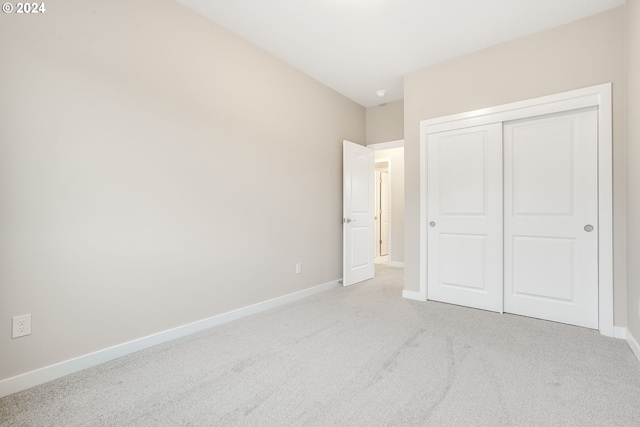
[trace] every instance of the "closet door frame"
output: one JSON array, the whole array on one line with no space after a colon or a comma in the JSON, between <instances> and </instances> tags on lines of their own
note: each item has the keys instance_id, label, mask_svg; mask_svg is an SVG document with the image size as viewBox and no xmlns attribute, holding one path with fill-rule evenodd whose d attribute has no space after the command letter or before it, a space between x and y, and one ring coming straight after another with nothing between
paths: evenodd
<instances>
[{"instance_id":1,"label":"closet door frame","mask_svg":"<svg viewBox=\"0 0 640 427\"><path fill-rule=\"evenodd\" d=\"M599 85L503 105L422 121L420 123L420 269L419 277L420 287L418 292L406 291L402 292L405 298L427 301L427 220L427 139L429 134L495 123L498 123L596 106L598 110L598 254L598 302L599 332L606 336L614 336L613 315L613 216L612 139L612 116L611 83Z\"/></svg>"}]
</instances>

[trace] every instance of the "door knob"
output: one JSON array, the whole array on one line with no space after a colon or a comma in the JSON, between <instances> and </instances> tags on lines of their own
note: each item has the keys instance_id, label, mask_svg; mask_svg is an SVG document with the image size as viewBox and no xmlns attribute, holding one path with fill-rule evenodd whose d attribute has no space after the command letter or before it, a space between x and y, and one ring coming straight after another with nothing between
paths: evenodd
<instances>
[{"instance_id":1,"label":"door knob","mask_svg":"<svg viewBox=\"0 0 640 427\"><path fill-rule=\"evenodd\" d=\"M435 227L436 223L433 221L432 221L428 224L432 227Z\"/></svg>"},{"instance_id":2,"label":"door knob","mask_svg":"<svg viewBox=\"0 0 640 427\"><path fill-rule=\"evenodd\" d=\"M584 226L584 230L588 232L590 232L594 230L594 227L592 225L588 224Z\"/></svg>"}]
</instances>

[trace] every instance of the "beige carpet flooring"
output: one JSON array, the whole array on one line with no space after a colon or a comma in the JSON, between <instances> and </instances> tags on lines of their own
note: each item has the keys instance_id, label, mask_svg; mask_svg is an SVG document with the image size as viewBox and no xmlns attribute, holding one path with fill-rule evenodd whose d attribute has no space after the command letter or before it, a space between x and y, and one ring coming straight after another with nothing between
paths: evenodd
<instances>
[{"instance_id":1,"label":"beige carpet flooring","mask_svg":"<svg viewBox=\"0 0 640 427\"><path fill-rule=\"evenodd\" d=\"M403 270L379 265L376 279L348 288L337 288L297 302L162 345L0 399L0 426L13 426L640 426L640 365L625 341L604 337L596 331L512 315L503 315L433 302L425 303L401 299Z\"/></svg>"}]
</instances>

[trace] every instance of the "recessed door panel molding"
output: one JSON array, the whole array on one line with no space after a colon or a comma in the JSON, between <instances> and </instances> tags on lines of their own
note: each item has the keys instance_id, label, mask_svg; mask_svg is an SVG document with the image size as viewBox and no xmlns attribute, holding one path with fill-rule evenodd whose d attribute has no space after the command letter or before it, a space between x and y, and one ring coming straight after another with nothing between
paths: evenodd
<instances>
[{"instance_id":1,"label":"recessed door panel molding","mask_svg":"<svg viewBox=\"0 0 640 427\"><path fill-rule=\"evenodd\" d=\"M359 249L365 245L370 243L370 231L367 226L363 226L351 225L350 227L351 239L353 243L351 246L351 252L350 256L351 260L351 269L357 269L366 268L370 264L369 251L363 251Z\"/></svg>"},{"instance_id":2,"label":"recessed door panel molding","mask_svg":"<svg viewBox=\"0 0 640 427\"><path fill-rule=\"evenodd\" d=\"M611 83L428 120L421 121L420 198L420 291L403 293L408 298L443 301L482 309L481 297L484 288L491 295L492 274L502 278L500 305L496 310L597 329L604 335L613 336L612 169L612 138ZM500 241L497 245L486 221L494 218L495 202L500 208ZM486 128L497 126L498 145L481 133ZM490 260L495 253L500 253L500 271L486 268ZM499 166L490 168L494 152L500 152ZM505 173L497 185L492 176L494 169Z\"/></svg>"},{"instance_id":3,"label":"recessed door panel molding","mask_svg":"<svg viewBox=\"0 0 640 427\"><path fill-rule=\"evenodd\" d=\"M440 240L439 257L441 282L443 286L462 287L476 292L487 293L484 271L485 267L486 249L487 236L479 235L468 235L450 234L440 233Z\"/></svg>"},{"instance_id":4,"label":"recessed door panel molding","mask_svg":"<svg viewBox=\"0 0 640 427\"><path fill-rule=\"evenodd\" d=\"M598 154L597 109L592 108L504 123L504 138L505 179L504 183L505 283L504 311L549 320L598 329L598 244L597 233L585 231L585 225L598 225Z\"/></svg>"},{"instance_id":5,"label":"recessed door panel molding","mask_svg":"<svg viewBox=\"0 0 640 427\"><path fill-rule=\"evenodd\" d=\"M440 173L437 179L439 179L440 215L485 215L486 190L487 180L485 165L485 158L487 132L472 130L461 134L443 136L439 144L438 165Z\"/></svg>"},{"instance_id":6,"label":"recessed door panel molding","mask_svg":"<svg viewBox=\"0 0 640 427\"><path fill-rule=\"evenodd\" d=\"M573 164L576 139L573 134L575 125L572 121L559 118L556 123L552 120L548 123L539 123L535 121L523 123L519 126L511 128L513 145L510 159L504 159L513 163L513 211L514 215L572 215L574 200L574 175Z\"/></svg>"},{"instance_id":7,"label":"recessed door panel molding","mask_svg":"<svg viewBox=\"0 0 640 427\"><path fill-rule=\"evenodd\" d=\"M502 125L495 124L434 134L429 136L427 147L428 171L428 247L427 254L428 276L428 299L500 312L502 308L502 160L501 143Z\"/></svg>"},{"instance_id":8,"label":"recessed door panel molding","mask_svg":"<svg viewBox=\"0 0 640 427\"><path fill-rule=\"evenodd\" d=\"M351 179L349 180L351 197L351 212L356 214L367 213L370 209L372 203L370 187L372 185L369 178L370 175L369 170L371 168L369 156L352 156L352 167Z\"/></svg>"},{"instance_id":9,"label":"recessed door panel molding","mask_svg":"<svg viewBox=\"0 0 640 427\"><path fill-rule=\"evenodd\" d=\"M554 302L575 303L575 275L576 267L575 262L574 239L524 236L513 236L511 248L513 252L511 259L513 259L512 277L510 279L513 284L513 297L548 299Z\"/></svg>"}]
</instances>

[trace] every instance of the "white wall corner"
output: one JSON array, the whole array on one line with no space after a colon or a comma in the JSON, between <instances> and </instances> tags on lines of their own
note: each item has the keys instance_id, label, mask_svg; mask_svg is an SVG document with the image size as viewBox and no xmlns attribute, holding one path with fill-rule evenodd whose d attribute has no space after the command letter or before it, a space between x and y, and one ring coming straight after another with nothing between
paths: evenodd
<instances>
[{"instance_id":1,"label":"white wall corner","mask_svg":"<svg viewBox=\"0 0 640 427\"><path fill-rule=\"evenodd\" d=\"M622 339L626 339L627 334L627 330L625 327L615 326L614 325L613 333L613 337L615 338Z\"/></svg>"},{"instance_id":2,"label":"white wall corner","mask_svg":"<svg viewBox=\"0 0 640 427\"><path fill-rule=\"evenodd\" d=\"M425 299L420 292L415 291L403 290L402 295L403 298L408 299L419 301L423 301L422 302L426 301L426 297Z\"/></svg>"},{"instance_id":3,"label":"white wall corner","mask_svg":"<svg viewBox=\"0 0 640 427\"><path fill-rule=\"evenodd\" d=\"M634 354L640 363L640 347L638 343L632 335L627 328L626 333L626 340Z\"/></svg>"},{"instance_id":4,"label":"white wall corner","mask_svg":"<svg viewBox=\"0 0 640 427\"><path fill-rule=\"evenodd\" d=\"M136 352L153 346L167 342L257 313L293 302L318 293L341 286L342 278L327 283L241 308L188 324L154 334L64 361L6 379L0 380L0 398L56 379Z\"/></svg>"}]
</instances>

